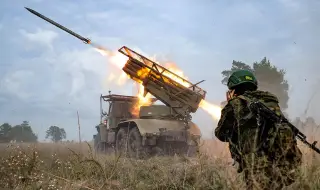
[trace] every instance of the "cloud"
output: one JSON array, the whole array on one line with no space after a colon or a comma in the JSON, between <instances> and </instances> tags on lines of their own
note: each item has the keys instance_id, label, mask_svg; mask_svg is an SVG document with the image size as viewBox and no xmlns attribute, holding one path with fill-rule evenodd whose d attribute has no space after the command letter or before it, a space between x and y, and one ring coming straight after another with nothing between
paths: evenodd
<instances>
[{"instance_id":1,"label":"cloud","mask_svg":"<svg viewBox=\"0 0 320 190\"><path fill-rule=\"evenodd\" d=\"M102 19L100 20L106 20L112 18L112 11L111 13L109 12L94 12L86 14L86 17L89 19L95 20L100 19L98 20Z\"/></svg>"},{"instance_id":2,"label":"cloud","mask_svg":"<svg viewBox=\"0 0 320 190\"><path fill-rule=\"evenodd\" d=\"M18 98L25 100L28 100L31 94L30 93L25 87L26 81L30 80L30 78L34 76L34 73L32 71L24 70L17 70L19 71L15 71L12 73L8 73L1 82L1 89L10 93L14 94L18 96Z\"/></svg>"},{"instance_id":3,"label":"cloud","mask_svg":"<svg viewBox=\"0 0 320 190\"><path fill-rule=\"evenodd\" d=\"M47 30L39 28L34 33L25 31L24 29L21 29L20 32L24 37L32 43L36 43L36 44L45 46L51 49L53 49L53 48L52 44L54 40L58 38L58 34L56 32L49 30Z\"/></svg>"},{"instance_id":4,"label":"cloud","mask_svg":"<svg viewBox=\"0 0 320 190\"><path fill-rule=\"evenodd\" d=\"M286 7L290 9L295 11L300 9L301 7L301 3L299 1L293 0L279 0L280 4L281 3Z\"/></svg>"}]
</instances>

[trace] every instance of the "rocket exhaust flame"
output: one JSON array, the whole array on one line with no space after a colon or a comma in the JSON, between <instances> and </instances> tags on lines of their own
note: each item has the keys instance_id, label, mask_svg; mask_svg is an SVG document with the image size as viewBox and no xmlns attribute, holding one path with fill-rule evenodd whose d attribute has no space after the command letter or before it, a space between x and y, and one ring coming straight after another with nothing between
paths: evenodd
<instances>
[{"instance_id":1,"label":"rocket exhaust flame","mask_svg":"<svg viewBox=\"0 0 320 190\"><path fill-rule=\"evenodd\" d=\"M122 70L126 63L128 61L128 57L124 55L117 51L112 51L103 47L93 43L90 39L84 37L74 32L52 20L37 12L29 8L25 7L28 11L37 16L52 24L70 34L84 42L84 43L89 44L97 51L104 56L108 58L111 63L121 70ZM164 71L163 75L178 83L179 83L188 88L189 88L191 84L183 79L188 79L184 75L182 71L176 67L174 63L169 63L165 65L167 70L170 72ZM202 99L199 105L199 107L203 109L210 114L214 120L220 119L221 109L219 106L212 104ZM141 84L139 84L139 90L138 94L139 100L137 104L137 109L132 111L134 112L139 111L140 106L145 105L151 105L151 94L144 94L144 86ZM126 81L128 76L122 71L122 73L118 78L114 75L110 75L108 79L110 81L117 80L117 85L123 85ZM148 69L139 71L138 76L143 76L148 74Z\"/></svg>"},{"instance_id":2,"label":"rocket exhaust flame","mask_svg":"<svg viewBox=\"0 0 320 190\"><path fill-rule=\"evenodd\" d=\"M97 45L93 43L89 44L97 51L104 56L106 56L112 64L119 68L120 69L122 69L126 62L127 62L128 58L122 54L116 51L112 51L102 47L102 46Z\"/></svg>"},{"instance_id":3,"label":"rocket exhaust flame","mask_svg":"<svg viewBox=\"0 0 320 190\"><path fill-rule=\"evenodd\" d=\"M216 120L220 119L221 113L221 108L218 106L210 103L204 100L203 99L200 103L200 108L201 108L210 114L214 120Z\"/></svg>"}]
</instances>

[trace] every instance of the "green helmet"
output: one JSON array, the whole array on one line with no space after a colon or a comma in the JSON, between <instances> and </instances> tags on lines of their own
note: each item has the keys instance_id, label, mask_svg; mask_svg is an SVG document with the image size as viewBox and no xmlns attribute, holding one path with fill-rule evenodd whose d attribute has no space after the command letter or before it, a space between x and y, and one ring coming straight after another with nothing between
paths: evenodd
<instances>
[{"instance_id":1,"label":"green helmet","mask_svg":"<svg viewBox=\"0 0 320 190\"><path fill-rule=\"evenodd\" d=\"M234 72L233 72L229 78L228 81L227 85L229 89L232 89L237 86L241 84L247 83L251 83L252 84L256 87L258 86L258 82L257 82L256 78L253 73L247 70L239 70Z\"/></svg>"}]
</instances>

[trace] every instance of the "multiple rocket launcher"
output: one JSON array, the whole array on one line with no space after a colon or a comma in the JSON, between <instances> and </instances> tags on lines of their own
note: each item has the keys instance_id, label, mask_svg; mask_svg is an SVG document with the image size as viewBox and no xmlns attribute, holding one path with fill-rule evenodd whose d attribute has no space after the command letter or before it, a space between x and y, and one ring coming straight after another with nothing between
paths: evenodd
<instances>
[{"instance_id":1,"label":"multiple rocket launcher","mask_svg":"<svg viewBox=\"0 0 320 190\"><path fill-rule=\"evenodd\" d=\"M204 81L200 81L199 83L193 84L190 82L151 60L125 46L117 50L129 58L122 70L131 77L130 78L143 85L144 86L145 94L148 93L152 94L155 97L173 110L173 114L180 118L190 118L190 112L195 113L197 110L202 99L204 99L207 92L196 85ZM80 35L74 32L52 20L37 12L29 8L25 7L28 11L52 24L77 38L87 44L91 44L91 40Z\"/></svg>"},{"instance_id":2,"label":"multiple rocket launcher","mask_svg":"<svg viewBox=\"0 0 320 190\"><path fill-rule=\"evenodd\" d=\"M149 93L151 94L172 109L177 116L183 118L188 117L190 112L196 112L202 99L204 99L207 92L196 85L201 83L193 84L185 79L174 73L162 66L132 50L125 46L124 46L118 50L129 58L127 62L123 68L123 71L129 75L132 79L139 83L143 85L145 90L144 94Z\"/></svg>"}]
</instances>

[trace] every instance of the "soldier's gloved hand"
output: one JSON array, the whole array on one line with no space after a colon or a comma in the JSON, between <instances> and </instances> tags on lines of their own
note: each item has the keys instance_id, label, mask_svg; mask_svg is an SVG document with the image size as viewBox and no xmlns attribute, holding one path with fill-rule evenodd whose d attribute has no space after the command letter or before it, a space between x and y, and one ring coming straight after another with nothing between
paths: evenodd
<instances>
[{"instance_id":1,"label":"soldier's gloved hand","mask_svg":"<svg viewBox=\"0 0 320 190\"><path fill-rule=\"evenodd\" d=\"M234 95L235 90L229 90L228 92L227 90L226 97L227 101L231 100L235 95L235 93Z\"/></svg>"}]
</instances>

